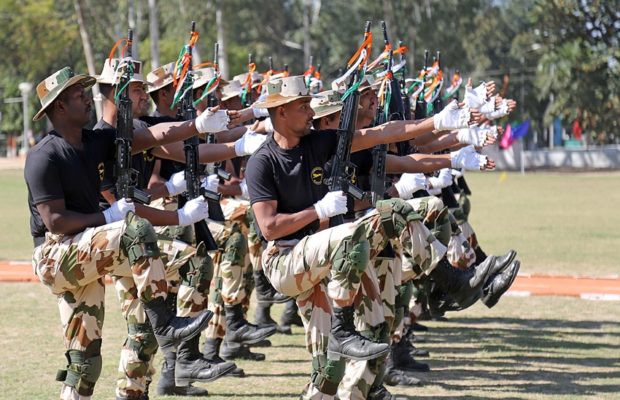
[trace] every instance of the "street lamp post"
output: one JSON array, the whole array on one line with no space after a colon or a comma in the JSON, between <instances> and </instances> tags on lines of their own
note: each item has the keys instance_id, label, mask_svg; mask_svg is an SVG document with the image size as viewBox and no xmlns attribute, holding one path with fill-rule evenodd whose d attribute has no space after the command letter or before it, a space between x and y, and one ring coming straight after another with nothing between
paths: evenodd
<instances>
[{"instance_id":1,"label":"street lamp post","mask_svg":"<svg viewBox=\"0 0 620 400\"><path fill-rule=\"evenodd\" d=\"M33 85L29 82L21 82L18 86L22 96L23 114L23 129L22 142L20 150L20 155L24 155L27 153L29 145L28 138L28 134L30 131L29 101L29 95L32 89Z\"/></svg>"}]
</instances>

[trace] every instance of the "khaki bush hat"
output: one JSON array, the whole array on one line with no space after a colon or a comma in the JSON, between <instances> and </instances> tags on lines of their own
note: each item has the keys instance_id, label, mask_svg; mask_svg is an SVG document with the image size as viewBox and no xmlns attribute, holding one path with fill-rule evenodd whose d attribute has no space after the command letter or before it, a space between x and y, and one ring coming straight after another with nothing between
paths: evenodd
<instances>
[{"instance_id":1,"label":"khaki bush hat","mask_svg":"<svg viewBox=\"0 0 620 400\"><path fill-rule=\"evenodd\" d=\"M122 60L117 58L110 59L106 59L104 63L103 69L100 75L95 76L97 83L112 85L116 85L120 82L120 78L124 73L126 65L118 67ZM143 68L142 61L132 60L133 66L133 74L130 82L139 82L147 85L147 83L143 75L142 66Z\"/></svg>"},{"instance_id":2,"label":"khaki bush hat","mask_svg":"<svg viewBox=\"0 0 620 400\"><path fill-rule=\"evenodd\" d=\"M341 100L341 95L337 92L332 90L320 92L311 100L310 105L315 113L314 120L319 119L340 111L342 110L343 104Z\"/></svg>"},{"instance_id":3,"label":"khaki bush hat","mask_svg":"<svg viewBox=\"0 0 620 400\"><path fill-rule=\"evenodd\" d=\"M148 87L146 92L149 93L159 90L173 82L173 74L174 70L175 62L172 62L159 67L152 71L148 73L146 79Z\"/></svg>"},{"instance_id":4,"label":"khaki bush hat","mask_svg":"<svg viewBox=\"0 0 620 400\"><path fill-rule=\"evenodd\" d=\"M259 73L255 71L255 72L252 73L252 88L255 88L259 86L263 79L263 76ZM247 71L246 73L240 74L233 77L234 78L232 79L238 81L242 87L247 78L249 73Z\"/></svg>"},{"instance_id":5,"label":"khaki bush hat","mask_svg":"<svg viewBox=\"0 0 620 400\"><path fill-rule=\"evenodd\" d=\"M194 80L193 89L195 90L200 88L205 85L209 82L216 77L216 72L214 68L210 67L199 69L193 71L194 76ZM219 83L212 85L208 93L211 93L217 89L218 85L222 84L222 85L226 83L226 81L220 78Z\"/></svg>"},{"instance_id":6,"label":"khaki bush hat","mask_svg":"<svg viewBox=\"0 0 620 400\"><path fill-rule=\"evenodd\" d=\"M33 118L33 121L39 121L43 116L47 107L66 89L76 84L80 83L86 88L93 86L97 82L94 77L87 75L75 75L70 67L65 67L48 77L37 85L36 89L41 105L41 109L37 112Z\"/></svg>"},{"instance_id":7,"label":"khaki bush hat","mask_svg":"<svg viewBox=\"0 0 620 400\"><path fill-rule=\"evenodd\" d=\"M222 87L222 94L221 101L226 101L236 96L240 95L242 89L241 85L238 81L233 79L234 80L229 81L224 85Z\"/></svg>"},{"instance_id":8,"label":"khaki bush hat","mask_svg":"<svg viewBox=\"0 0 620 400\"><path fill-rule=\"evenodd\" d=\"M304 76L300 75L273 80L267 83L267 94L264 99L253 104L252 108L264 108L268 109L286 104L296 100L306 98L310 99L314 97L310 93L305 81Z\"/></svg>"}]
</instances>

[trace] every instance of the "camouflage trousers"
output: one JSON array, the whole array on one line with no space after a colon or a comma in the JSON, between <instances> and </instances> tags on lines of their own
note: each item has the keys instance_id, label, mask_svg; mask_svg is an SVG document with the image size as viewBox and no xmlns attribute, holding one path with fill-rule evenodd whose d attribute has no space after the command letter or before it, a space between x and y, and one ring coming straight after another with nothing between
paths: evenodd
<instances>
[{"instance_id":1,"label":"camouflage trousers","mask_svg":"<svg viewBox=\"0 0 620 400\"><path fill-rule=\"evenodd\" d=\"M394 257L377 257L372 266L376 277L374 281L379 283L379 304L372 299L377 297L367 285L363 285L359 293L360 300L355 302L356 307L355 321L357 329L375 340L389 342L391 335L395 330L396 306L397 289L402 283L414 278L421 273L430 273L431 268L421 269L415 257L405 256L402 243L396 239L390 241ZM378 377L382 377L384 366L384 359L363 361L348 360L344 377L339 387L338 394L339 399L366 399L371 387ZM447 226L438 226L437 221L445 210L443 203L438 197L430 196L407 201L415 211L421 215L424 226L431 232L437 232L437 236L449 235L449 232L438 233L438 230L446 230ZM442 251L436 253L434 259L436 263L447 251L444 246Z\"/></svg>"},{"instance_id":2,"label":"camouflage trousers","mask_svg":"<svg viewBox=\"0 0 620 400\"><path fill-rule=\"evenodd\" d=\"M306 348L315 357L326 353L331 325L332 301L340 306L353 305L356 299L373 310L366 313L371 324L381 324L384 320L383 308L374 268L365 268L357 280L353 274L343 274L333 270L332 266L344 241L351 237L360 227L363 231L363 237L369 244L369 265L375 262L376 257L385 246L389 238L381 222L381 215L375 210L366 216L355 221L322 231L297 241L280 241L270 242L263 254L263 266L266 275L272 284L279 292L296 298L306 333ZM411 258L419 261L422 267L430 271L445 253L445 247L435 239L428 229L419 221L410 221L397 239ZM313 384L307 384L302 398L327 398ZM363 294L358 297L360 286L372 300L366 301Z\"/></svg>"},{"instance_id":3,"label":"camouflage trousers","mask_svg":"<svg viewBox=\"0 0 620 400\"><path fill-rule=\"evenodd\" d=\"M249 300L253 285L252 269L248 252L249 224L247 214L250 209L248 201L227 198L221 201L222 209L226 219L225 223L209 222L209 227L220 249L213 255L215 274L213 296L209 308L214 314L205 333L205 337L209 339L223 339L226 331L225 305L243 304L245 308L249 307Z\"/></svg>"},{"instance_id":4,"label":"camouflage trousers","mask_svg":"<svg viewBox=\"0 0 620 400\"><path fill-rule=\"evenodd\" d=\"M156 371L154 367L154 355L157 350L157 345L151 347L142 344L152 342L152 331L148 325L148 321L142 304L135 295L136 289L134 282L129 278L113 275L113 279L118 298L121 304L121 310L128 326L128 334L121 351L117 379L116 395L120 397L137 397L146 390L147 384ZM173 227L156 227L159 236L158 245L166 273L166 277L169 287L169 293L175 293L177 300L177 316L196 316L207 308L208 290L201 292L195 288L183 284L178 270L196 255L196 249L182 241L170 238L169 232Z\"/></svg>"},{"instance_id":5,"label":"camouflage trousers","mask_svg":"<svg viewBox=\"0 0 620 400\"><path fill-rule=\"evenodd\" d=\"M33 265L34 271L44 285L48 287L53 294L57 296L65 346L69 350L85 351L95 342L101 340L104 316L105 287L104 276L108 274L131 279L135 284L135 296L142 301L147 302L158 297L167 297L167 286L163 261L158 257L140 257L131 265L121 248L121 239L127 227L125 220L89 229L75 235L56 235L47 233L45 242L35 249L33 257ZM63 384L61 391L61 399L75 399L82 398L75 388Z\"/></svg>"}]
</instances>

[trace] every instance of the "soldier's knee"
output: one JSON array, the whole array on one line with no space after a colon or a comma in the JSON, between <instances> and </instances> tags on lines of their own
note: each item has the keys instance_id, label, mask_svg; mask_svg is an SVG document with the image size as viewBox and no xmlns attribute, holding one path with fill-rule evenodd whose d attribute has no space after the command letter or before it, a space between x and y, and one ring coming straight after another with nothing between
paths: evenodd
<instances>
[{"instance_id":1,"label":"soldier's knee","mask_svg":"<svg viewBox=\"0 0 620 400\"><path fill-rule=\"evenodd\" d=\"M222 258L232 263L239 264L244 262L245 256L247 252L247 243L246 239L242 233L237 231L232 234L226 242Z\"/></svg>"},{"instance_id":2,"label":"soldier's knee","mask_svg":"<svg viewBox=\"0 0 620 400\"><path fill-rule=\"evenodd\" d=\"M312 362L313 372L311 376L311 380L314 386L322 393L334 396L337 392L338 386L344 376L346 363L344 358L340 358L339 360L331 360L326 357L326 355L318 355L313 358Z\"/></svg>"},{"instance_id":3,"label":"soldier's knee","mask_svg":"<svg viewBox=\"0 0 620 400\"><path fill-rule=\"evenodd\" d=\"M399 236L400 234L406 227L409 222L422 220L422 217L407 201L397 198L386 200L377 201L376 207L381 219L381 223L388 237L394 238Z\"/></svg>"},{"instance_id":4,"label":"soldier's knee","mask_svg":"<svg viewBox=\"0 0 620 400\"><path fill-rule=\"evenodd\" d=\"M345 238L336 249L332 264L332 269L338 274L343 274L349 276L355 275L359 277L366 267L370 259L370 245L366 238L359 235L360 225L352 235Z\"/></svg>"},{"instance_id":5,"label":"soldier's knee","mask_svg":"<svg viewBox=\"0 0 620 400\"><path fill-rule=\"evenodd\" d=\"M66 385L75 389L80 396L92 396L95 385L102 371L101 344L101 339L97 339L90 343L84 351L78 350L69 350L65 353L68 363L66 370L59 370L55 380L62 381Z\"/></svg>"},{"instance_id":6,"label":"soldier's knee","mask_svg":"<svg viewBox=\"0 0 620 400\"><path fill-rule=\"evenodd\" d=\"M131 264L145 257L158 257L160 254L157 242L157 235L151 224L146 220L130 212L126 217L126 227L121 239L121 248Z\"/></svg>"},{"instance_id":7,"label":"soldier's knee","mask_svg":"<svg viewBox=\"0 0 620 400\"><path fill-rule=\"evenodd\" d=\"M128 324L128 336L125 342L125 347L130 348L137 356L141 361L148 362L157 351L158 345L150 323L147 322L143 324L133 323Z\"/></svg>"}]
</instances>

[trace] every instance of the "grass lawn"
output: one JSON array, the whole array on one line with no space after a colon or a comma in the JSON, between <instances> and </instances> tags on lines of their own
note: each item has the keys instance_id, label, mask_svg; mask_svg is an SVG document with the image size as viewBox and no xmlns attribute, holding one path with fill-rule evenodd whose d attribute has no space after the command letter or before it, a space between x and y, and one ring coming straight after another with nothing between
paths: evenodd
<instances>
[{"instance_id":1,"label":"grass lawn","mask_svg":"<svg viewBox=\"0 0 620 400\"><path fill-rule=\"evenodd\" d=\"M491 311L479 304L463 312L451 314L449 322L428 322L432 330L419 336L427 340L417 346L431 350L431 372L417 375L427 383L422 388L391 388L392 392L418 399L457 398L490 399L617 399L620 392L620 318L617 302L594 302L570 298L526 298L506 297ZM55 371L65 364L56 301L41 284L25 283L0 283L3 299L0 305L0 358L0 399L56 399L60 385L54 382ZM310 369L310 356L304 351L302 329L297 327L292 336L277 335L273 337L273 347L262 349L268 356L265 362L238 362L249 376L245 378L224 378L208 384L197 384L208 388L212 400L253 399L295 399L308 378ZM113 399L118 358L125 330L113 288L107 287L107 311L102 353L104 358L103 372L95 392L94 399ZM158 369L162 358L158 353L155 361ZM151 395L152 399L174 399ZM277 306L275 314L279 314L282 306Z\"/></svg>"},{"instance_id":2,"label":"grass lawn","mask_svg":"<svg viewBox=\"0 0 620 400\"><path fill-rule=\"evenodd\" d=\"M530 173L526 174L493 172L488 173L469 173L467 178L472 191L472 213L470 219L484 250L491 254L502 254L510 248L516 249L522 262L521 272L532 273L576 274L599 276L620 275L620 259L616 252L620 247L620 213L616 210L620 200L620 173L581 173L577 174L541 173ZM29 233L29 215L27 205L27 194L22 172L17 170L0 171L0 185L3 189L4 201L0 215L0 260L30 260L32 245Z\"/></svg>"}]
</instances>

